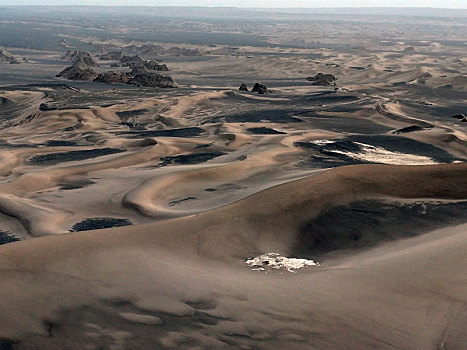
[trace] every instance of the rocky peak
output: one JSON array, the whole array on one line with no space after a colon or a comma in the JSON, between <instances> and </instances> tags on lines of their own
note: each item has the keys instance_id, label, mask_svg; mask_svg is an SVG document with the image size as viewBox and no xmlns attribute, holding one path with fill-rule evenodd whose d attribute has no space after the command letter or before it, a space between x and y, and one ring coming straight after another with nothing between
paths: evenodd
<instances>
[{"instance_id":1,"label":"rocky peak","mask_svg":"<svg viewBox=\"0 0 467 350\"><path fill-rule=\"evenodd\" d=\"M335 81L336 83L337 78L331 74L327 74L319 73L312 77L308 77L307 80L312 82L312 85L323 86L336 85Z\"/></svg>"},{"instance_id":2,"label":"rocky peak","mask_svg":"<svg viewBox=\"0 0 467 350\"><path fill-rule=\"evenodd\" d=\"M94 67L95 68L100 66L93 58L90 53L86 51L68 50L67 50L66 54L61 58L70 61L74 64L75 62L80 61L82 60L84 63L90 67Z\"/></svg>"},{"instance_id":3,"label":"rocky peak","mask_svg":"<svg viewBox=\"0 0 467 350\"><path fill-rule=\"evenodd\" d=\"M99 76L84 60L80 58L80 59L74 61L72 65L66 68L55 76L58 77L62 77L71 80L76 80L93 81Z\"/></svg>"}]
</instances>

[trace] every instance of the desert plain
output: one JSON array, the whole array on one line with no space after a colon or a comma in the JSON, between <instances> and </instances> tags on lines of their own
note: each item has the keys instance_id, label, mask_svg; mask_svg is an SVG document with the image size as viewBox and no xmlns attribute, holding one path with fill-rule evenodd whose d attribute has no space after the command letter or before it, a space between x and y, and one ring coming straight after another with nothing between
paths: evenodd
<instances>
[{"instance_id":1,"label":"desert plain","mask_svg":"<svg viewBox=\"0 0 467 350\"><path fill-rule=\"evenodd\" d=\"M0 317L0 349L392 349L467 349L467 10L405 9L327 9L303 10L215 8L19 7L0 7Z\"/></svg>"}]
</instances>

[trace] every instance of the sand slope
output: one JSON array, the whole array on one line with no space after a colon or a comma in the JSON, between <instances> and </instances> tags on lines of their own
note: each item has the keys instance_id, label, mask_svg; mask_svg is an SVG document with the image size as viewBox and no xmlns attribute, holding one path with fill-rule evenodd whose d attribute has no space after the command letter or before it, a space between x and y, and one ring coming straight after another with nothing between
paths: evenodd
<instances>
[{"instance_id":1,"label":"sand slope","mask_svg":"<svg viewBox=\"0 0 467 350\"><path fill-rule=\"evenodd\" d=\"M2 290L2 337L20 341L18 348L59 348L64 345L76 347L86 344L116 344L117 348L146 348L149 340L157 343L157 347L189 348L196 345L206 348L226 348L243 345L256 347L327 348L421 348L448 347L460 350L466 339L461 334L466 315L463 309L467 286L460 275L449 273L453 268L465 269L465 225L435 232L344 257L325 259L322 266L295 274L267 274L247 270L242 259L258 252L277 251L286 255L301 224L327 208L365 198L411 198L466 199L467 175L465 164L427 167L369 166L344 167L272 188L225 207L193 216L150 224L48 237L10 244L0 247ZM68 338L70 327L74 328L72 339ZM125 316L127 312L145 316Z\"/></svg>"}]
</instances>

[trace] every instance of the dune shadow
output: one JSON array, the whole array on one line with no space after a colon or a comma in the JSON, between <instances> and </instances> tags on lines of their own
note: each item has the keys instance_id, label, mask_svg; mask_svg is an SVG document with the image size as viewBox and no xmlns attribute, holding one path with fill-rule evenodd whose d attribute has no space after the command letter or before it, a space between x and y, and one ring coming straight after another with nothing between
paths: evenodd
<instances>
[{"instance_id":1,"label":"dune shadow","mask_svg":"<svg viewBox=\"0 0 467 350\"><path fill-rule=\"evenodd\" d=\"M293 248L293 256L308 258L311 257L316 258L331 252L341 250L348 251L372 247L382 243L416 236L444 226L460 224L467 221L467 201L455 202L415 202L409 203L389 202L372 200L354 202L348 205L337 206L328 210L316 218L304 223L301 227Z\"/></svg>"},{"instance_id":2,"label":"dune shadow","mask_svg":"<svg viewBox=\"0 0 467 350\"><path fill-rule=\"evenodd\" d=\"M79 222L72 226L70 232L84 231L102 229L115 227L128 226L133 224L129 219L109 218L87 218Z\"/></svg>"},{"instance_id":3,"label":"dune shadow","mask_svg":"<svg viewBox=\"0 0 467 350\"><path fill-rule=\"evenodd\" d=\"M78 161L85 160L102 156L107 155L124 152L124 150L115 148L99 148L101 149L84 150L54 153L42 154L31 157L27 162L31 164L50 165L55 165L64 162Z\"/></svg>"}]
</instances>

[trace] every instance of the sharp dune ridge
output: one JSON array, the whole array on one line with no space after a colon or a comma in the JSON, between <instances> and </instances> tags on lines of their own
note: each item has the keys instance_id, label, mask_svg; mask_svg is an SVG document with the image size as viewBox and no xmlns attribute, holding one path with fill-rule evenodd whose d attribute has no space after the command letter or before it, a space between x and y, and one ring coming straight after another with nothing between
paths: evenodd
<instances>
[{"instance_id":1,"label":"sharp dune ridge","mask_svg":"<svg viewBox=\"0 0 467 350\"><path fill-rule=\"evenodd\" d=\"M244 221L243 227L255 226L254 232L265 232L282 231L292 236L303 222L332 207L364 199L387 198L462 200L467 198L467 181L466 164L453 164L451 165L420 166L360 165L336 168L317 175L275 186L223 207L183 218L163 221L152 224L139 225L134 227L114 228L107 231L99 231L98 237L117 234L126 236L126 232L140 232L141 238L146 239L153 235L170 236L172 232L184 232L177 225L192 225L205 228L223 223ZM16 245L26 245L51 239L66 241L74 239L81 240L88 236L93 236L94 232L63 235L22 242ZM235 230L234 225L227 224L225 230ZM157 247L161 242L155 237L154 243ZM0 248L4 251L15 245L10 245ZM253 251L244 251L239 256L247 255ZM192 233L180 233L176 235L191 236ZM224 256L227 258L236 257L235 253ZM211 238L219 239L220 231ZM269 229L256 229L262 226ZM272 229L277 223L278 229ZM255 250L262 250L257 248L249 248ZM286 241L291 239L287 236Z\"/></svg>"}]
</instances>

